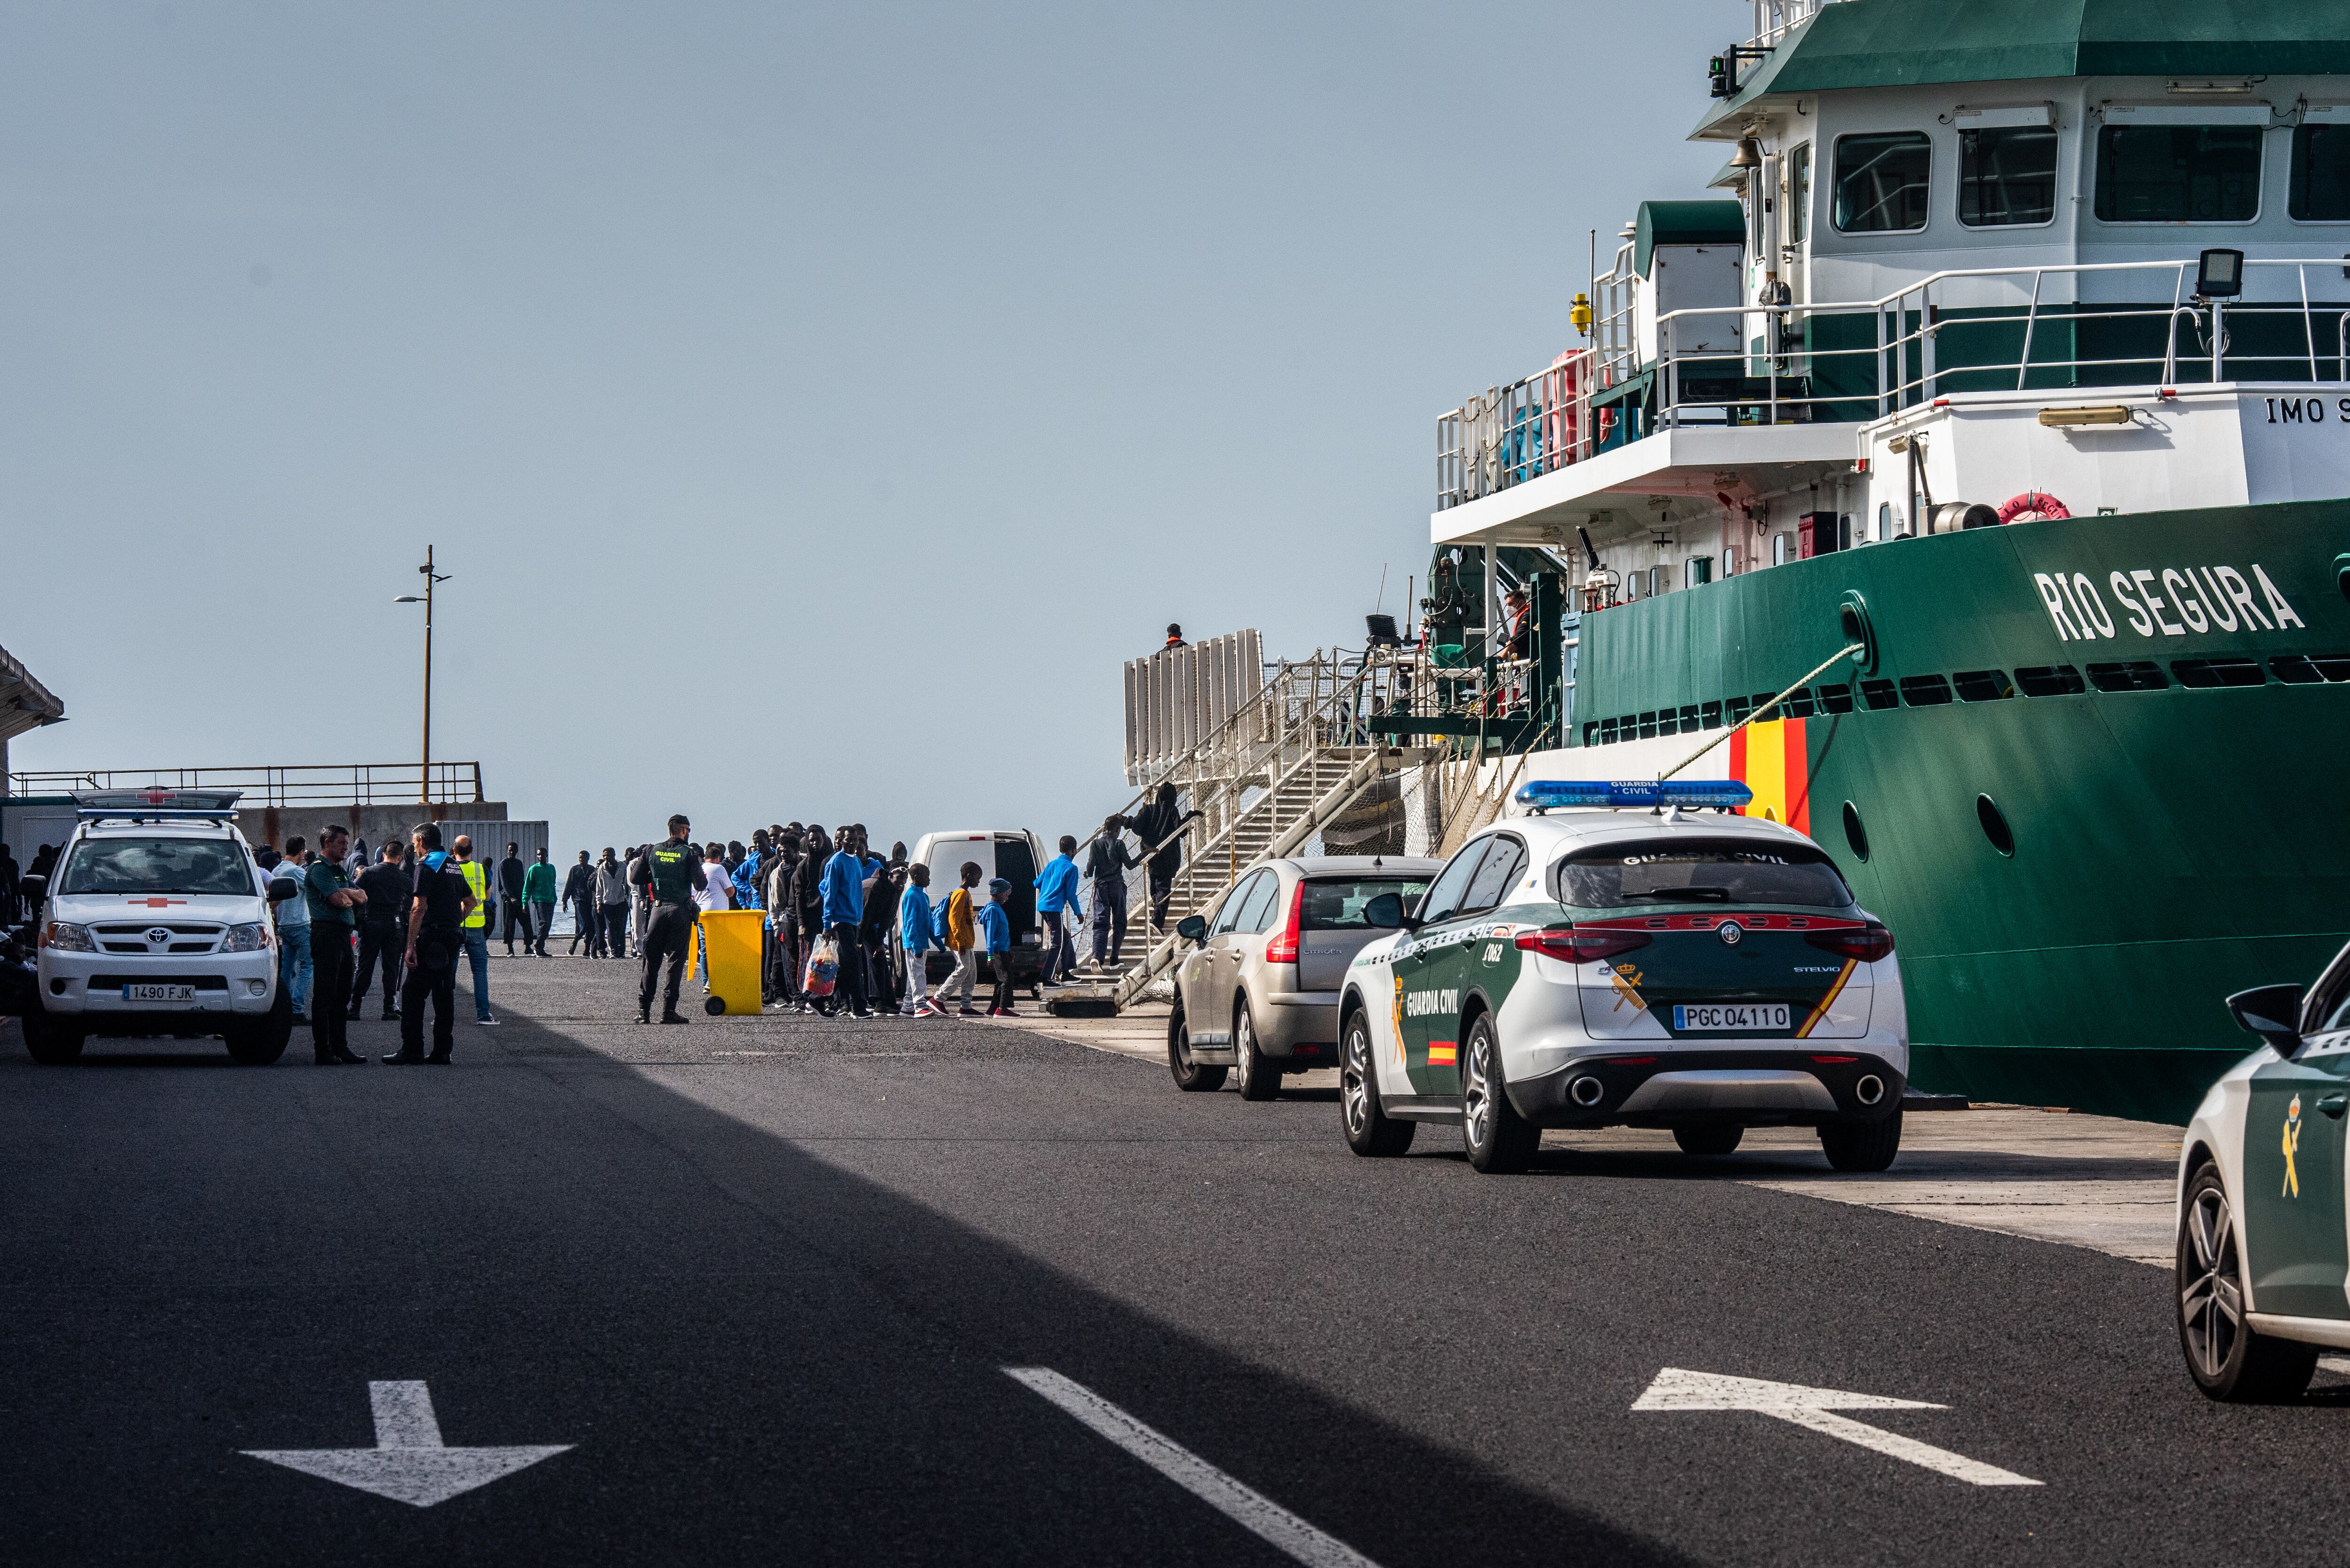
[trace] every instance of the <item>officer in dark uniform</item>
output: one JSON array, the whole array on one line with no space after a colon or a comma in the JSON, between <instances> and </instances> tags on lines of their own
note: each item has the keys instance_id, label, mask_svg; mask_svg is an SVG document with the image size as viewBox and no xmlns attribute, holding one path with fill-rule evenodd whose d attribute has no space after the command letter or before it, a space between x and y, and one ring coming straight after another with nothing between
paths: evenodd
<instances>
[{"instance_id":1,"label":"officer in dark uniform","mask_svg":"<svg viewBox=\"0 0 2350 1568\"><path fill-rule=\"evenodd\" d=\"M638 1023L650 1023L659 970L665 961L667 970L661 1023L688 1023L677 1011L678 997L697 919L692 895L707 887L701 849L688 839L691 826L688 817L679 814L669 820L670 838L647 849L631 868L634 884L648 888L655 909L640 946L643 971Z\"/></svg>"}]
</instances>

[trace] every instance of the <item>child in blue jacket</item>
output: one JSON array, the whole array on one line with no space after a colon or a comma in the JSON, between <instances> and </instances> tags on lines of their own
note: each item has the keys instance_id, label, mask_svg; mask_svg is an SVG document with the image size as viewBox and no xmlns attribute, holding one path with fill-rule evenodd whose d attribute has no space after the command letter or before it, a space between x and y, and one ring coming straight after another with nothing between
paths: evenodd
<instances>
[{"instance_id":1,"label":"child in blue jacket","mask_svg":"<svg viewBox=\"0 0 2350 1568\"><path fill-rule=\"evenodd\" d=\"M926 888L930 879L930 867L915 862L908 867L909 883L901 896L899 915L900 946L906 971L906 990L900 1011L906 1016L937 1016L940 1011L927 1000L926 952L934 942L934 914Z\"/></svg>"},{"instance_id":2,"label":"child in blue jacket","mask_svg":"<svg viewBox=\"0 0 2350 1568\"><path fill-rule=\"evenodd\" d=\"M1012 1004L1011 947L1010 925L1005 907L1012 887L1008 879L998 877L989 882L990 901L979 909L979 923L984 949L993 966L994 988L988 1016L1018 1016Z\"/></svg>"}]
</instances>

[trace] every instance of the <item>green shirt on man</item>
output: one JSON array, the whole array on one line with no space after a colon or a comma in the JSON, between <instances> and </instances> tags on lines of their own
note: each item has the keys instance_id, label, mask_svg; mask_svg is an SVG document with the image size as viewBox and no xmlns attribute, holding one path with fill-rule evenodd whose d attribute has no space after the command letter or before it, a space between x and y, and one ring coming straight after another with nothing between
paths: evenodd
<instances>
[{"instance_id":1,"label":"green shirt on man","mask_svg":"<svg viewBox=\"0 0 2350 1568\"><path fill-rule=\"evenodd\" d=\"M304 897L313 923L351 928L357 924L357 908L332 904L330 895L353 886L341 865L322 856L307 866L303 874Z\"/></svg>"}]
</instances>

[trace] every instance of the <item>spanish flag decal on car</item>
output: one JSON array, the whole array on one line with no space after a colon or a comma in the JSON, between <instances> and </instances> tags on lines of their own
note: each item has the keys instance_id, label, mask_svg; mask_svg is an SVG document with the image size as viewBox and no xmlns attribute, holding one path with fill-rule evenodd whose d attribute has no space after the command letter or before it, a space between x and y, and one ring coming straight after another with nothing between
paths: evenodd
<instances>
[{"instance_id":1,"label":"spanish flag decal on car","mask_svg":"<svg viewBox=\"0 0 2350 1568\"><path fill-rule=\"evenodd\" d=\"M1431 1066L1457 1064L1457 1044L1450 1042L1431 1042L1429 1049L1428 1064Z\"/></svg>"},{"instance_id":2,"label":"spanish flag decal on car","mask_svg":"<svg viewBox=\"0 0 2350 1568\"><path fill-rule=\"evenodd\" d=\"M1798 1039L1809 1038L1814 1029L1826 1017L1828 1011L1846 987L1856 967L1856 961L1847 960L1826 992L1810 1012L1793 1036Z\"/></svg>"}]
</instances>

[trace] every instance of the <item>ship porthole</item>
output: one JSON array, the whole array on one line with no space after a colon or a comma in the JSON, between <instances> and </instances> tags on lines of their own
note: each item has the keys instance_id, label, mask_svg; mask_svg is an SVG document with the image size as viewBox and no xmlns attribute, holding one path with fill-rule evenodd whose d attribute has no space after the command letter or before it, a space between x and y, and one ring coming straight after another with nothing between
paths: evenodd
<instances>
[{"instance_id":1,"label":"ship porthole","mask_svg":"<svg viewBox=\"0 0 2350 1568\"><path fill-rule=\"evenodd\" d=\"M1988 794L1978 795L1976 805L1979 821L1985 835L1993 848L2003 857L2012 857L2015 851L2014 836L2007 820L1998 806Z\"/></svg>"},{"instance_id":2,"label":"ship porthole","mask_svg":"<svg viewBox=\"0 0 2350 1568\"><path fill-rule=\"evenodd\" d=\"M1842 818L1845 834L1852 852L1859 861L1867 862L1870 853L1869 843L1864 823L1855 804L1847 800L1842 807Z\"/></svg>"}]
</instances>

